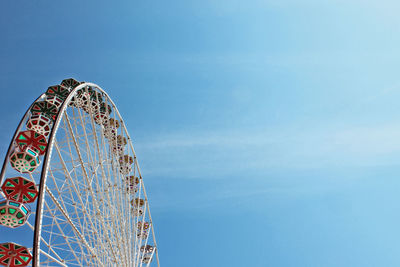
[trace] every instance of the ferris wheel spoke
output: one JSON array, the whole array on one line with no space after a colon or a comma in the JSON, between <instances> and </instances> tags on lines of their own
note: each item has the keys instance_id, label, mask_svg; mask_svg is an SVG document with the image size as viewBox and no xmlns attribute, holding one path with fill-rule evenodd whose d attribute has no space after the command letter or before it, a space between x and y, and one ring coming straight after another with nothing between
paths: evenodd
<instances>
[{"instance_id":1,"label":"ferris wheel spoke","mask_svg":"<svg viewBox=\"0 0 400 267\"><path fill-rule=\"evenodd\" d=\"M99 176L103 179L99 179L97 172L94 172L95 185L97 186L97 189L100 193L103 201L104 199L104 194L102 194L103 190L99 188L101 184L108 184L108 182L104 171L104 167L102 164L103 161L102 156L98 143L97 136L92 116L88 117L87 116L83 117L79 111L81 124L86 125L92 124L88 127L83 127L86 136L90 134L94 139L94 147L98 152L92 154L97 154L98 158L92 157L92 169L95 166L101 170L101 175ZM121 235L117 233L118 234L110 235L114 237L114 246L116 247L117 251L116 251L123 260L124 262L124 255L121 251L120 244L121 240L118 242L117 238ZM87 138L86 137L85 141L87 149L93 148L93 146L91 147ZM92 132L88 132L86 131L92 129ZM118 229L118 226L112 228L114 229ZM110 202L108 206L113 206ZM122 210L117 207L117 210ZM116 202L118 206L119 201ZM115 224L115 221L112 223ZM89 124L88 119L90 122Z\"/></svg>"},{"instance_id":2,"label":"ferris wheel spoke","mask_svg":"<svg viewBox=\"0 0 400 267\"><path fill-rule=\"evenodd\" d=\"M136 259L135 261L137 266L142 263L144 252L142 255L139 249L141 248L142 240L141 238L137 238L135 239L134 250L133 255L134 255ZM141 177L140 172L134 150L132 146L131 142L129 142L130 146L129 148L134 156L134 172L138 171L138 176ZM141 190L144 185L142 179L140 179L138 195L141 196L142 190ZM146 209L143 211L142 224L143 226L143 223L147 214ZM137 228L139 227L135 227L135 236L139 234L139 230L143 230ZM139 214L136 214L136 225L138 225L139 221ZM128 140L130 140L129 134L127 133L126 129L124 129L127 136ZM145 199L145 203L147 203L147 195L143 198ZM146 245L148 239L149 235L147 235L146 240Z\"/></svg>"},{"instance_id":3,"label":"ferris wheel spoke","mask_svg":"<svg viewBox=\"0 0 400 267\"><path fill-rule=\"evenodd\" d=\"M102 157L107 158L107 156L103 156L104 154L107 155L106 153L102 153L107 150L104 148L105 142L102 127L99 134L96 133L96 130L93 130L92 136L94 137L94 142L96 146L97 151L97 155L99 156L100 167L103 180L103 184L105 181L107 176L106 173L105 168L110 166L108 164L104 165L103 162L107 162ZM126 263L126 265L128 260L126 255L128 255L129 254L127 249L129 245L126 242L127 238L122 238L122 242L124 243L122 247L125 248L124 252L120 253ZM116 201L117 205L118 205L117 209L121 212L128 209L124 209L120 204L123 203L121 199L121 198L123 194L120 193L120 199ZM121 236L126 236L126 230L125 232L126 227L121 227L123 226L121 222L120 221L120 225L119 229L122 230L119 232L123 235ZM91 115L90 120L92 128L92 129L96 129L93 118ZM119 188L120 189L121 185L120 183L121 179L117 179L117 184L113 186ZM119 248L119 243L117 243L118 249L118 250L122 252L120 246ZM101 139L101 143L99 142L98 137L102 138ZM114 192L117 192L121 190L119 190L114 190ZM102 143L103 147L99 148ZM113 223L118 223L118 220L115 222ZM124 219L127 217L121 217ZM109 168L106 169L109 171ZM110 203L110 199L108 199L109 201Z\"/></svg>"},{"instance_id":4,"label":"ferris wheel spoke","mask_svg":"<svg viewBox=\"0 0 400 267\"><path fill-rule=\"evenodd\" d=\"M93 205L96 211L96 213L100 211L98 211L98 206L99 204L96 198L93 193L93 189L90 183L89 182L89 178L85 168L84 167L83 158L82 160L81 152L73 133L71 124L69 119L68 114L65 114L65 117L69 131L70 133L78 155L79 160L81 164L83 173L83 176L86 180L86 182L88 186L88 191L90 192L92 200L94 201ZM111 243L110 237L106 234L106 239L109 245L110 250L114 258L115 262L118 262L116 258L116 255L112 246ZM103 227L103 229L105 229L104 222L100 221Z\"/></svg>"},{"instance_id":5,"label":"ferris wheel spoke","mask_svg":"<svg viewBox=\"0 0 400 267\"><path fill-rule=\"evenodd\" d=\"M58 260L58 262L63 262L63 260L58 254L47 242L42 236L41 239L41 243L42 241L45 245L45 246L49 248L49 249L52 253ZM34 230L34 228L28 221L27 224L31 230ZM41 250L39 251L42 253L45 251ZM46 254L48 255L47 252Z\"/></svg>"},{"instance_id":6,"label":"ferris wheel spoke","mask_svg":"<svg viewBox=\"0 0 400 267\"><path fill-rule=\"evenodd\" d=\"M62 266L67 267L67 265L58 259L54 257L42 250L40 250L40 253L47 257L48 258L61 265Z\"/></svg>"},{"instance_id":7,"label":"ferris wheel spoke","mask_svg":"<svg viewBox=\"0 0 400 267\"><path fill-rule=\"evenodd\" d=\"M146 216L145 217L147 210L148 206L146 205L147 201L145 201L144 215L143 216L141 222L141 228L137 227L140 232L144 231L145 230L144 228ZM138 266L140 265L140 267L142 266L143 262L144 253L138 253L137 267ZM143 239L141 238L139 239L138 240L138 248L142 247L142 245ZM147 235L145 239L144 247L146 244L147 246L147 241L149 237L149 235ZM149 227L151 228L151 223Z\"/></svg>"},{"instance_id":8,"label":"ferris wheel spoke","mask_svg":"<svg viewBox=\"0 0 400 267\"><path fill-rule=\"evenodd\" d=\"M126 208L121 210L125 211L124 212L124 218L128 218L128 219L125 223L130 226L129 227L125 227L122 229L132 229L132 224L131 215L133 215L129 212L131 211L130 206L129 191L127 194L124 188L124 185L121 185L121 189L126 193L124 194L123 195L123 200L119 203L124 203ZM125 247L125 253L130 256L129 257L128 261L131 263L133 259L132 258L132 254L131 252L133 247L132 236L132 232L134 231L129 231L129 234L126 230L125 233L126 239L128 243ZM122 136L124 136L123 133L123 129L124 125L121 121L121 128ZM117 141L115 138L113 146L117 146ZM121 177L122 178L117 181L120 183L125 179ZM116 120L115 114L114 112L114 120ZM119 175L120 177L120 175L117 171L117 175Z\"/></svg>"},{"instance_id":9,"label":"ferris wheel spoke","mask_svg":"<svg viewBox=\"0 0 400 267\"><path fill-rule=\"evenodd\" d=\"M88 133L86 129L87 124L84 121L81 110L78 110L79 117L81 128L83 131L83 135L82 137L84 145L85 143L86 152L88 159L89 166L93 169L93 173L98 174L94 170L97 165L95 158L92 151L92 147L88 139ZM78 120L74 120L75 126L76 128L77 121ZM94 180L90 180L90 184L92 184L92 181ZM99 185L96 183L95 183L95 184ZM93 176L92 179L94 178Z\"/></svg>"},{"instance_id":10,"label":"ferris wheel spoke","mask_svg":"<svg viewBox=\"0 0 400 267\"><path fill-rule=\"evenodd\" d=\"M142 180L141 182L141 187L143 190L143 194L145 198L146 202L145 201L148 212L150 227L152 228L150 228L152 236L152 240L154 245L155 250L154 248L157 264L158 267L160 266L160 264L158 254L157 245L155 237L154 230L153 221L151 216L150 207L147 200L147 194ZM132 148L133 150L133 147Z\"/></svg>"},{"instance_id":11,"label":"ferris wheel spoke","mask_svg":"<svg viewBox=\"0 0 400 267\"><path fill-rule=\"evenodd\" d=\"M55 146L59 156L60 160L62 164L65 169L66 178L68 179L75 194L73 195L77 197L79 202L80 202L80 206L83 212L83 214L90 214L89 210L86 207L85 203L84 203L80 194L74 181L69 173L64 161L59 150L58 151L58 146L56 142L55 145ZM96 228L91 216L84 216L84 218L88 220L92 229L96 229ZM76 209L78 206L79 205L75 205ZM95 231L93 232L97 234L97 231ZM83 229L85 228L81 226L82 230ZM97 236L95 237L99 238L99 236Z\"/></svg>"},{"instance_id":12,"label":"ferris wheel spoke","mask_svg":"<svg viewBox=\"0 0 400 267\"><path fill-rule=\"evenodd\" d=\"M66 243L69 249L68 252L73 254L72 255L76 258L74 259L80 264L82 264L80 259L77 255L77 252L75 248L74 249L70 241L70 238L67 238L67 236L60 224L55 215L55 212L49 212L53 219L54 224L60 234L55 233L55 236L59 236L60 239L63 239L63 242L67 242ZM49 243L50 246L55 247L58 245L52 243L54 242L56 241L52 238L50 241L51 243ZM45 202L45 207L50 211L49 206L47 202ZM68 258L71 255L67 255ZM82 251L82 247L80 250Z\"/></svg>"},{"instance_id":13,"label":"ferris wheel spoke","mask_svg":"<svg viewBox=\"0 0 400 267\"><path fill-rule=\"evenodd\" d=\"M73 172L75 175L74 180L70 174L70 171L66 171L67 176L66 174L67 179L69 179L75 192L74 192L77 197L78 198L81 205L79 206L84 207L83 214L87 215L86 216L82 216L86 219L87 217L91 228L96 229L98 228L97 223L92 220L92 215L89 210L86 209L87 205L89 202L89 196L87 195L86 201L84 204L82 197L82 196L78 193L83 191L78 189L78 188L83 186L83 185L79 183L76 186L75 183L80 180L78 179L77 178L77 171L75 168ZM100 245L105 250L103 243L98 240L102 240L106 239L100 236L99 235L99 231L93 231L97 238L93 238L93 240L97 240L97 241ZM72 158L73 158L71 146L69 146L70 156ZM65 170L67 168L65 163L61 159L61 162ZM70 138L67 134L66 138ZM59 158L63 159L62 158L60 154ZM93 244L96 244L96 241L94 241Z\"/></svg>"},{"instance_id":14,"label":"ferris wheel spoke","mask_svg":"<svg viewBox=\"0 0 400 267\"><path fill-rule=\"evenodd\" d=\"M146 238L146 239L143 246L146 247L147 247L150 235L150 233ZM149 219L149 229L153 230L153 227L151 219ZM143 263L143 260L145 255L143 254L142 254L140 262L140 266L142 267ZM146 208L148 211L149 207L147 201L146 204ZM154 249L151 255L151 259L153 257L154 251ZM142 229L144 225L144 219L142 222ZM151 263L149 262L146 266L147 266ZM150 214L149 210L148 213L149 214ZM140 247L142 247L141 245Z\"/></svg>"},{"instance_id":15,"label":"ferris wheel spoke","mask_svg":"<svg viewBox=\"0 0 400 267\"><path fill-rule=\"evenodd\" d=\"M102 265L96 254L93 250L89 245L85 238L80 232L72 220L62 206L54 196L50 190L46 187L46 191L47 193L53 201L54 203L72 228L77 236L78 236L83 245L84 245L91 254L93 256L99 261L100 265Z\"/></svg>"},{"instance_id":16,"label":"ferris wheel spoke","mask_svg":"<svg viewBox=\"0 0 400 267\"><path fill-rule=\"evenodd\" d=\"M57 200L66 212L68 212L69 215L71 219L75 224L79 226L79 229L83 229L82 225L81 224L81 220L76 218L79 218L79 212L76 205L71 204L69 204L73 202L68 201L63 201L66 199L62 197L65 196L67 192L64 191L68 191L70 192L72 190L64 190L67 188L64 188L63 192L59 192L61 191L57 188L57 184L54 178L54 175L52 171L50 169L50 175L53 179L56 187L54 192L57 192L58 194ZM67 205L71 206L68 209ZM72 207L72 211L71 209Z\"/></svg>"}]
</instances>

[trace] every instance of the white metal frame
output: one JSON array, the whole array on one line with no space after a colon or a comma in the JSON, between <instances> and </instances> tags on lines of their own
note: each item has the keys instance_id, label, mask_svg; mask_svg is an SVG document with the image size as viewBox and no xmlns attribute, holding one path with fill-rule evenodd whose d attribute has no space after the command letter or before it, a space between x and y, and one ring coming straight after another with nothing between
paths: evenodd
<instances>
[{"instance_id":1,"label":"white metal frame","mask_svg":"<svg viewBox=\"0 0 400 267\"><path fill-rule=\"evenodd\" d=\"M42 161L42 167L28 176L39 184L39 194L36 208L26 224L34 231L32 266L153 266L160 266L153 222L151 216L146 192L134 149L128 132L117 107L105 91L94 83L83 83L72 90L60 108L48 140L47 152ZM120 120L119 134L125 136L128 142L124 152L134 158L132 171L128 176L133 175L139 177L138 192L133 192L125 181L126 176L119 172L118 155L111 153L110 142L117 140L107 140L104 136L104 128L96 124L93 117L95 111L87 113L81 109L69 106L72 98L77 96L79 90L88 90L88 88L95 89L103 98L105 103L112 106L113 118ZM139 249L148 243L155 247L150 257L157 259L151 263L143 263L144 252ZM134 214L130 202L136 198L144 199L144 215ZM11 143L0 177L0 182L7 173L8 156L13 145ZM150 224L147 236L144 240L136 235L142 233L145 220ZM21 129L29 114L28 110L18 127L13 139ZM140 219L142 229L136 229ZM44 100L45 94L37 99Z\"/></svg>"}]
</instances>

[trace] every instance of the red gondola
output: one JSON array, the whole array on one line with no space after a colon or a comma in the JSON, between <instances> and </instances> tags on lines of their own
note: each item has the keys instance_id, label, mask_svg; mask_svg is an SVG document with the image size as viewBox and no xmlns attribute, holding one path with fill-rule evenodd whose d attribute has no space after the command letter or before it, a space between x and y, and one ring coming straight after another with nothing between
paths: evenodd
<instances>
[{"instance_id":1,"label":"red gondola","mask_svg":"<svg viewBox=\"0 0 400 267\"><path fill-rule=\"evenodd\" d=\"M141 246L140 251L146 253L151 253L153 252L155 248L152 246L147 244L146 246L144 245Z\"/></svg>"},{"instance_id":2,"label":"red gondola","mask_svg":"<svg viewBox=\"0 0 400 267\"><path fill-rule=\"evenodd\" d=\"M68 88L73 89L82 83L72 78L68 78L70 79L64 79L61 83L61 85Z\"/></svg>"},{"instance_id":3,"label":"red gondola","mask_svg":"<svg viewBox=\"0 0 400 267\"><path fill-rule=\"evenodd\" d=\"M38 195L38 191L35 183L23 177L14 177L12 178L7 178L1 188L5 195L7 199L15 200L20 203L31 203L35 201Z\"/></svg>"},{"instance_id":4,"label":"red gondola","mask_svg":"<svg viewBox=\"0 0 400 267\"><path fill-rule=\"evenodd\" d=\"M102 102L100 105L100 106L99 110L95 110L94 118L96 123L100 125L102 125L107 124L109 117L112 111L112 109L110 105L106 105L106 104Z\"/></svg>"},{"instance_id":5,"label":"red gondola","mask_svg":"<svg viewBox=\"0 0 400 267\"><path fill-rule=\"evenodd\" d=\"M126 155L125 154L122 158L122 155L119 159L119 161L120 165L127 164L131 165L134 162L132 156Z\"/></svg>"},{"instance_id":6,"label":"red gondola","mask_svg":"<svg viewBox=\"0 0 400 267\"><path fill-rule=\"evenodd\" d=\"M131 205L135 207L139 206L143 206L145 202L145 201L144 199L136 198L131 200Z\"/></svg>"},{"instance_id":7,"label":"red gondola","mask_svg":"<svg viewBox=\"0 0 400 267\"><path fill-rule=\"evenodd\" d=\"M132 214L133 212L134 216L143 216L144 212L144 211L142 207L133 207L132 210Z\"/></svg>"},{"instance_id":8,"label":"red gondola","mask_svg":"<svg viewBox=\"0 0 400 267\"><path fill-rule=\"evenodd\" d=\"M50 104L54 105L58 108L60 108L62 105L65 99L64 99L57 95L48 95L46 98L46 102L50 103Z\"/></svg>"},{"instance_id":9,"label":"red gondola","mask_svg":"<svg viewBox=\"0 0 400 267\"><path fill-rule=\"evenodd\" d=\"M46 90L46 95L49 96L57 96L63 99L64 101L68 96L70 91L68 88L61 85L56 85L48 87L47 92Z\"/></svg>"},{"instance_id":10,"label":"red gondola","mask_svg":"<svg viewBox=\"0 0 400 267\"><path fill-rule=\"evenodd\" d=\"M46 152L47 144L46 137L43 135L36 132L32 130L27 130L29 131L23 131L18 134L16 140L16 142L20 150L21 151L25 151L27 147L31 147L34 150L40 155L42 155Z\"/></svg>"},{"instance_id":11,"label":"red gondola","mask_svg":"<svg viewBox=\"0 0 400 267\"><path fill-rule=\"evenodd\" d=\"M137 224L137 228L140 230L147 230L150 226L150 224L148 222L144 222L143 225L141 221L140 220Z\"/></svg>"},{"instance_id":12,"label":"red gondola","mask_svg":"<svg viewBox=\"0 0 400 267\"><path fill-rule=\"evenodd\" d=\"M148 232L145 230L141 231L138 231L137 234L137 238L140 239L147 239L148 235Z\"/></svg>"},{"instance_id":13,"label":"red gondola","mask_svg":"<svg viewBox=\"0 0 400 267\"><path fill-rule=\"evenodd\" d=\"M55 120L58 112L58 110L56 106L48 102L44 101L38 101L34 103L31 109L31 113L34 115L36 115L41 114L46 116L52 120L53 121Z\"/></svg>"},{"instance_id":14,"label":"red gondola","mask_svg":"<svg viewBox=\"0 0 400 267\"><path fill-rule=\"evenodd\" d=\"M117 136L118 129L120 125L119 126L119 121L112 118L110 118L104 126L104 136L111 141L118 137Z\"/></svg>"},{"instance_id":15,"label":"red gondola","mask_svg":"<svg viewBox=\"0 0 400 267\"><path fill-rule=\"evenodd\" d=\"M112 143L110 146L111 148L112 153L118 156L120 156L124 154L124 146Z\"/></svg>"},{"instance_id":16,"label":"red gondola","mask_svg":"<svg viewBox=\"0 0 400 267\"><path fill-rule=\"evenodd\" d=\"M14 243L4 243L0 244L0 264L4 266L14 267L18 267L27 266L32 259L32 255L29 252L27 248Z\"/></svg>"},{"instance_id":17,"label":"red gondola","mask_svg":"<svg viewBox=\"0 0 400 267\"><path fill-rule=\"evenodd\" d=\"M119 158L120 168L120 170L119 168L121 174L125 175L129 174L132 170L132 165L134 161L132 157L128 155L124 155Z\"/></svg>"},{"instance_id":18,"label":"red gondola","mask_svg":"<svg viewBox=\"0 0 400 267\"><path fill-rule=\"evenodd\" d=\"M145 254L142 260L143 263L148 264L151 262L152 262L153 256L151 253L147 253L149 254Z\"/></svg>"}]
</instances>

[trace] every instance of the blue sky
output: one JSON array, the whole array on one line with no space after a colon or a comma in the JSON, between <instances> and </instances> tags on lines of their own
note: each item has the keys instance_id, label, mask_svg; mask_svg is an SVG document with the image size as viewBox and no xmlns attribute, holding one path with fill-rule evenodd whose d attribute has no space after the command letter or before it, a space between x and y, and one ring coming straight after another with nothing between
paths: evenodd
<instances>
[{"instance_id":1,"label":"blue sky","mask_svg":"<svg viewBox=\"0 0 400 267\"><path fill-rule=\"evenodd\" d=\"M117 105L129 128L143 173L153 213L162 266L230 266L318 266L400 266L399 242L400 164L400 80L398 74L400 63L400 21L398 14L400 4L396 1L344 1L340 0L266 1L258 0L182 1L85 1L5 0L0 2L0 74L2 125L0 150L3 156L17 124L30 103L49 86L69 77L95 82L106 89Z\"/></svg>"}]
</instances>

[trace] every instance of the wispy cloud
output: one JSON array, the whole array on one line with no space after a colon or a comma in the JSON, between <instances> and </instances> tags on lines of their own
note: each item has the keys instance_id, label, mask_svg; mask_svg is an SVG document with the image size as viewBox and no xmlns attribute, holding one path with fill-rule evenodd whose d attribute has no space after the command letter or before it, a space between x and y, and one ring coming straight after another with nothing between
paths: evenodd
<instances>
[{"instance_id":1,"label":"wispy cloud","mask_svg":"<svg viewBox=\"0 0 400 267\"><path fill-rule=\"evenodd\" d=\"M381 124L362 127L351 126L338 128L328 127L323 125L305 130L295 129L265 129L230 132L225 131L176 133L165 135L149 136L137 143L138 148L144 176L151 179L151 188L157 191L152 198L157 205L152 205L158 212L175 210L190 209L206 210L210 207L232 205L242 208L251 209L253 204L273 198L289 197L293 198L314 195L340 194L345 188L359 182L357 178L352 179L352 168L357 172L366 168L389 168L397 164L400 153L400 125L392 124ZM167 178L161 181L162 177Z\"/></svg>"},{"instance_id":2,"label":"wispy cloud","mask_svg":"<svg viewBox=\"0 0 400 267\"><path fill-rule=\"evenodd\" d=\"M173 172L178 176L195 177L227 174L239 171L255 171L268 170L268 168L314 168L334 166L344 166L383 165L396 163L400 152L400 125L391 124L387 125L372 125L364 127L358 127L350 126L337 129L328 128L323 125L306 130L292 129L268 129L248 131L224 132L198 132L178 133L151 137L138 143L141 155L152 169L152 173L159 174Z\"/></svg>"}]
</instances>

